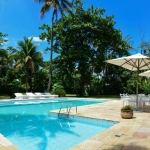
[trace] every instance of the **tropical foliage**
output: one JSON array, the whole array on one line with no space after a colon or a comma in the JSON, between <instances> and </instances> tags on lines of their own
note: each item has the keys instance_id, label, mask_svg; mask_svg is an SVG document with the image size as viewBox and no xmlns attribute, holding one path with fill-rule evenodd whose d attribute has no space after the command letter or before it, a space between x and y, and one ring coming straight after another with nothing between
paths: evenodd
<instances>
[{"instance_id":1,"label":"tropical foliage","mask_svg":"<svg viewBox=\"0 0 150 150\"><path fill-rule=\"evenodd\" d=\"M92 87L91 83L93 79L93 75L96 74L102 73L101 80L106 83L106 81L108 82L109 70L117 67L110 68L105 66L104 60L118 56L129 55L127 50L131 47L125 40L124 42L122 35L120 31L115 29L114 26L115 22L113 20L113 16L104 16L105 10L96 8L96 10L92 5L87 11L83 10L83 4L79 1L75 3L75 8L72 15L65 16L57 22L54 26L54 37L55 41L54 48L55 52L61 56L57 58L57 65L62 67L57 68L59 79L61 78L61 81L64 82L63 84L66 89L73 88L79 96L83 96L85 86L90 86L92 90ZM41 34L41 38L46 38L48 34L47 25L43 25L41 28L45 28L47 32ZM76 89L74 89L74 85L76 85ZM114 78L110 78L111 81Z\"/></svg>"},{"instance_id":2,"label":"tropical foliage","mask_svg":"<svg viewBox=\"0 0 150 150\"><path fill-rule=\"evenodd\" d=\"M71 13L70 9L72 6L72 4L67 0L33 0L36 2L40 2L44 3L40 11L41 17L43 18L46 12L51 11L49 10L53 9L52 15L51 26L51 30L47 31L51 33L49 34L48 38L49 36L51 37L46 39L50 39L50 57L49 72L49 79L47 91L50 91L51 86L52 74L52 66L53 50L53 31L54 19L56 19L57 21L58 16L58 12L60 12L62 16L63 15L64 15L65 10L66 12L70 12ZM49 44L49 41L48 42Z\"/></svg>"},{"instance_id":3,"label":"tropical foliage","mask_svg":"<svg viewBox=\"0 0 150 150\"><path fill-rule=\"evenodd\" d=\"M29 83L30 85L30 89L32 92L33 86L32 88L34 78L33 75L34 72L39 69L40 66L42 66L43 62L42 54L41 53L36 51L36 49L38 46L39 45L34 45L32 41L33 39L34 38L27 39L29 38L24 38L24 41L19 41L18 43L18 47L19 51L17 53L16 57L22 59L18 59L17 63L16 64L16 68L17 70L21 70L23 69L25 70L26 86L26 91L28 90L27 86L28 86ZM30 81L28 80L30 79ZM30 75L30 78L29 77Z\"/></svg>"},{"instance_id":4,"label":"tropical foliage","mask_svg":"<svg viewBox=\"0 0 150 150\"><path fill-rule=\"evenodd\" d=\"M122 106L121 110L133 110L133 107L129 105L127 105L123 107Z\"/></svg>"},{"instance_id":5,"label":"tropical foliage","mask_svg":"<svg viewBox=\"0 0 150 150\"><path fill-rule=\"evenodd\" d=\"M51 93L54 94L56 94L60 96L61 97L62 96L63 98L66 94L66 93L63 86L61 84L57 83L55 83L52 88L52 89Z\"/></svg>"},{"instance_id":6,"label":"tropical foliage","mask_svg":"<svg viewBox=\"0 0 150 150\"><path fill-rule=\"evenodd\" d=\"M106 16L104 9L95 8L91 5L87 10L83 9L83 2L77 0L66 6L72 6L72 13L69 14L58 19L53 20L51 26L44 24L39 27L41 33L39 36L42 40L46 40L50 45L50 41L55 41L51 46L41 51L38 50L38 45L33 42L33 38L29 38L25 37L17 43L17 47L8 46L6 49L7 35L0 32L0 83L1 87L0 94L10 94L12 97L14 92L24 92L28 91L37 92L43 92L52 87L51 93L58 94L65 97L66 93L73 94L75 93L78 96L88 96L102 94L108 95L106 94L135 93L136 89L136 74L123 68L105 63L105 60L125 56L130 55L129 51L132 47L129 36L124 37L121 31L115 28L114 16ZM56 5L52 6L49 0L36 0L43 3L41 15L43 15L52 8L56 8L52 14L57 17L58 8L60 0ZM144 77L139 77L139 93L149 93L150 82L148 78ZM149 42L141 42L141 52L145 55L149 55L150 50L149 47ZM51 51L50 61L44 61L43 56L43 52L46 52L47 50ZM53 59L52 54L54 52L58 55ZM66 7L61 8L66 12Z\"/></svg>"}]
</instances>

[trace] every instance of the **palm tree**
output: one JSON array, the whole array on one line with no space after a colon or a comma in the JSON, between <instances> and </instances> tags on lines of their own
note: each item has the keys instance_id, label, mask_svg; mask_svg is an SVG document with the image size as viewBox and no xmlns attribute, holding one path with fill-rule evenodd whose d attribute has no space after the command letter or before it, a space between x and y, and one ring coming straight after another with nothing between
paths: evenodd
<instances>
[{"instance_id":1,"label":"palm tree","mask_svg":"<svg viewBox=\"0 0 150 150\"><path fill-rule=\"evenodd\" d=\"M19 41L18 44L18 48L19 50L16 57L18 58L18 63L17 61L16 69L21 69L25 68L26 74L26 92L27 90L28 80L29 76L29 72L30 70L31 74L35 72L34 71L40 66L38 65L42 65L43 63L42 53L40 52L36 52L36 50L39 45L34 45L33 42L33 38L28 39L28 37L27 39L25 36L24 41Z\"/></svg>"},{"instance_id":2,"label":"palm tree","mask_svg":"<svg viewBox=\"0 0 150 150\"><path fill-rule=\"evenodd\" d=\"M48 86L47 91L50 91L52 76L52 63L53 47L53 30L54 18L55 16L57 21L58 13L59 12L62 14L60 15L64 15L65 10L66 11L71 13L72 12L68 9L71 8L72 8L72 4L67 0L34 0L35 2L44 3L40 11L41 17L42 18L44 17L45 13L52 9L53 9L52 16L51 31L50 50L50 59L49 70L50 72Z\"/></svg>"},{"instance_id":3,"label":"palm tree","mask_svg":"<svg viewBox=\"0 0 150 150\"><path fill-rule=\"evenodd\" d=\"M0 47L0 84L3 92L7 89L5 88L9 89L8 87L12 81L14 76L12 75L14 70L15 60L15 51L16 51L13 47L9 47L6 49L1 49Z\"/></svg>"},{"instance_id":4,"label":"palm tree","mask_svg":"<svg viewBox=\"0 0 150 150\"><path fill-rule=\"evenodd\" d=\"M4 38L8 35L6 34L2 34L4 33L0 32L0 46L2 46L6 41L7 43L7 39Z\"/></svg>"},{"instance_id":5,"label":"palm tree","mask_svg":"<svg viewBox=\"0 0 150 150\"><path fill-rule=\"evenodd\" d=\"M2 65L3 68L7 68L8 71L8 68L12 68L14 64L15 58L16 49L11 46L10 46L6 49L1 49L0 47L0 65L1 63L0 68Z\"/></svg>"},{"instance_id":6,"label":"palm tree","mask_svg":"<svg viewBox=\"0 0 150 150\"><path fill-rule=\"evenodd\" d=\"M8 52L4 49L0 49L0 78L4 78L6 75L6 73L9 68L8 67Z\"/></svg>"}]
</instances>

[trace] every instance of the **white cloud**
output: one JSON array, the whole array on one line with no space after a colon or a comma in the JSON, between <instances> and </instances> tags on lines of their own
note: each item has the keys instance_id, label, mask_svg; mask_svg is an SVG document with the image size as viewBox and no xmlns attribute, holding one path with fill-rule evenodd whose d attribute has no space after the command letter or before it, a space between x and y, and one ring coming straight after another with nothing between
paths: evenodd
<instances>
[{"instance_id":1,"label":"white cloud","mask_svg":"<svg viewBox=\"0 0 150 150\"><path fill-rule=\"evenodd\" d=\"M39 37L28 37L28 39L34 38L33 39L33 41L37 42L41 42L41 38L40 40Z\"/></svg>"},{"instance_id":2,"label":"white cloud","mask_svg":"<svg viewBox=\"0 0 150 150\"><path fill-rule=\"evenodd\" d=\"M18 40L14 38L6 38L4 39L9 41L5 42L4 42L2 46L4 47L2 48L6 48L10 46L17 47L19 45L17 44L18 42L17 43Z\"/></svg>"},{"instance_id":3,"label":"white cloud","mask_svg":"<svg viewBox=\"0 0 150 150\"><path fill-rule=\"evenodd\" d=\"M40 40L39 37L33 37L33 40L33 41L38 42L42 42L41 38ZM32 38L32 37L28 37L29 39Z\"/></svg>"}]
</instances>

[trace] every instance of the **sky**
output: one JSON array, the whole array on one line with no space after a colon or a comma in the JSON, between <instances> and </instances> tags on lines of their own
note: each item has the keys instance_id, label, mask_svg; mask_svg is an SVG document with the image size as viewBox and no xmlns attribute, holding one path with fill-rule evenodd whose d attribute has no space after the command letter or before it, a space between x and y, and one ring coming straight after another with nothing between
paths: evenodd
<instances>
[{"instance_id":1,"label":"sky","mask_svg":"<svg viewBox=\"0 0 150 150\"><path fill-rule=\"evenodd\" d=\"M43 19L40 18L40 9L42 5L38 3L33 2L33 0L0 0L0 32L5 33L3 34L8 34L7 38L8 42L4 45L5 47L10 46L18 47L17 46L17 42L21 40L25 37L33 37L34 42L38 44L41 43L37 50L42 50L49 46L48 45L45 41L40 41L38 37L41 33L43 31L38 28L43 24L47 24L51 25L51 11L47 13ZM146 41L150 41L150 1L148 0L91 0L84 0L84 9L85 9L89 8L91 4L93 4L95 8L103 8L106 10L105 15L109 16L114 15L114 19L112 19L116 22L115 27L115 28L121 30L123 37L128 36L128 34L131 38L131 42L133 43L133 47L138 50L131 50L131 53L137 53L141 52L139 46L142 40ZM44 56L44 60L49 60L49 54L47 51L47 53L42 56Z\"/></svg>"}]
</instances>

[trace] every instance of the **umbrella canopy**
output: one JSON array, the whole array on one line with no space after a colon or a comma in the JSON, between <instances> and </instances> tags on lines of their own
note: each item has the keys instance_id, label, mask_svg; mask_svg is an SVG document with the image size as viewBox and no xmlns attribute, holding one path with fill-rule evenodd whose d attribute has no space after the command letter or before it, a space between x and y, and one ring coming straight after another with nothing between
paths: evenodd
<instances>
[{"instance_id":1,"label":"umbrella canopy","mask_svg":"<svg viewBox=\"0 0 150 150\"><path fill-rule=\"evenodd\" d=\"M138 110L138 84L139 70L143 70L150 69L150 58L139 53L137 54L125 57L115 59L107 60L104 62L108 63L123 67L124 68L125 68L132 71L137 71L137 80L136 95L136 110Z\"/></svg>"},{"instance_id":2,"label":"umbrella canopy","mask_svg":"<svg viewBox=\"0 0 150 150\"><path fill-rule=\"evenodd\" d=\"M143 72L138 75L142 76L145 76L150 77L150 70Z\"/></svg>"},{"instance_id":3,"label":"umbrella canopy","mask_svg":"<svg viewBox=\"0 0 150 150\"><path fill-rule=\"evenodd\" d=\"M150 58L139 53L140 54L137 54L125 57L115 59L107 60L105 62L116 65L120 66L129 70L135 71L139 70L143 70L150 69Z\"/></svg>"}]
</instances>

